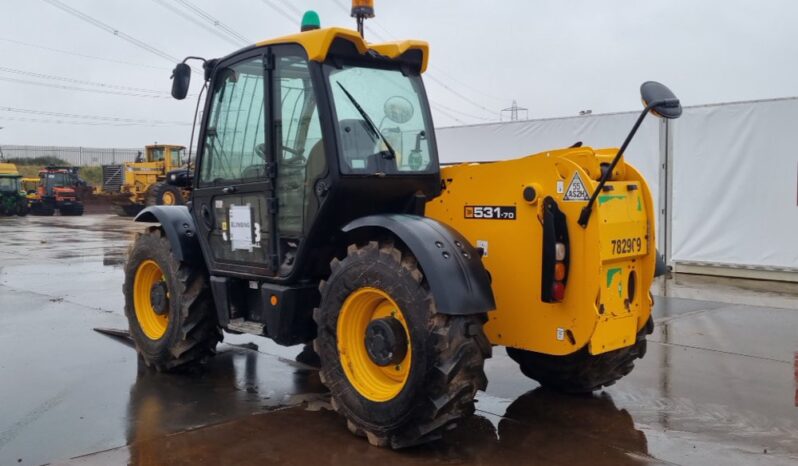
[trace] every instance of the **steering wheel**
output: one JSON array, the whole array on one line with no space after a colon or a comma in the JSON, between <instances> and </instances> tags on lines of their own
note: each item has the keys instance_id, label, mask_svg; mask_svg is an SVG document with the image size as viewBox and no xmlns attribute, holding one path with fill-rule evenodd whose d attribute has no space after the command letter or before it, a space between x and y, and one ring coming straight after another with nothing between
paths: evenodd
<instances>
[{"instance_id":1,"label":"steering wheel","mask_svg":"<svg viewBox=\"0 0 798 466\"><path fill-rule=\"evenodd\" d=\"M299 160L304 161L303 152L304 154L304 149L295 149L281 144L281 149L295 156L289 159L284 159L284 161L290 162ZM255 147L255 153L266 163L265 145L263 142Z\"/></svg>"}]
</instances>

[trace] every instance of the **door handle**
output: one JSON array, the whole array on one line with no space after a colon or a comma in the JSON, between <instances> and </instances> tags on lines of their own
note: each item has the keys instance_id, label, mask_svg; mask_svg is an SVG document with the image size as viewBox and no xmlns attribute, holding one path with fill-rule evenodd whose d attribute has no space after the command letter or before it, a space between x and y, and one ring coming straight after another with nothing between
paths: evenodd
<instances>
[{"instance_id":1,"label":"door handle","mask_svg":"<svg viewBox=\"0 0 798 466\"><path fill-rule=\"evenodd\" d=\"M222 188L222 192L225 194L232 194L236 192L237 190L238 189L234 186L230 186Z\"/></svg>"},{"instance_id":2,"label":"door handle","mask_svg":"<svg viewBox=\"0 0 798 466\"><path fill-rule=\"evenodd\" d=\"M213 227L213 220L211 216L211 212L207 205L203 204L200 210L202 219L206 226L209 230Z\"/></svg>"}]
</instances>

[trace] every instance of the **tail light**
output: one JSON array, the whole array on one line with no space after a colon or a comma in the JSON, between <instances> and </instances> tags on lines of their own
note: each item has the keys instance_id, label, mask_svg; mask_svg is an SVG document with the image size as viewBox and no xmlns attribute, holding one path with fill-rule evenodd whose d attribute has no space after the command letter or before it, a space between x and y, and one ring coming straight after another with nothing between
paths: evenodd
<instances>
[{"instance_id":1,"label":"tail light","mask_svg":"<svg viewBox=\"0 0 798 466\"><path fill-rule=\"evenodd\" d=\"M543 202L543 242L541 280L541 301L549 303L562 302L565 296L568 273L569 255L569 245L566 218L552 197L546 197Z\"/></svg>"}]
</instances>

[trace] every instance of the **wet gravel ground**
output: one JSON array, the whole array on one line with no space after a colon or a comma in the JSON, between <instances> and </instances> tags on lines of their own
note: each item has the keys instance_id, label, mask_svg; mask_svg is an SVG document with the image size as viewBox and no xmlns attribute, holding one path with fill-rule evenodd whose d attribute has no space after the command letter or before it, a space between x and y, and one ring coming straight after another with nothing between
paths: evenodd
<instances>
[{"instance_id":1,"label":"wet gravel ground","mask_svg":"<svg viewBox=\"0 0 798 466\"><path fill-rule=\"evenodd\" d=\"M477 414L433 444L396 452L374 448L349 433L342 419L329 410L328 399L315 371L292 360L301 347L282 348L263 338L228 334L205 374L174 376L152 373L141 366L133 349L123 341L93 332L94 327L126 328L121 291L125 250L137 224L114 216L94 215L80 217L0 218L0 465L30 464L113 465L380 464L601 464L798 464L798 297L788 287L761 294L728 281L676 279L669 283L669 294L686 297L658 297L655 312L657 328L648 343L648 354L631 375L606 390L581 398L548 392L522 376L500 347L486 366L490 382L487 393L480 393Z\"/></svg>"}]
</instances>

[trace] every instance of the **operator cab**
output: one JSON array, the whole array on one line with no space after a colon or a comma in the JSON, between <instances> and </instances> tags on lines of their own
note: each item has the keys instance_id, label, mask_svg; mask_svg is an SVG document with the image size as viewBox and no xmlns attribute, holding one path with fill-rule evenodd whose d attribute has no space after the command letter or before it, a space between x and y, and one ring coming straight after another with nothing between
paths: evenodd
<instances>
[{"instance_id":1,"label":"operator cab","mask_svg":"<svg viewBox=\"0 0 798 466\"><path fill-rule=\"evenodd\" d=\"M430 109L420 74L426 69L427 43L412 41L369 45L355 31L339 28L318 29L257 44L223 58L204 61L207 93L199 139L191 205L202 247L212 275L255 276L271 281L290 283L319 278L324 272L315 260L305 260L306 252L329 254L344 225L358 218L373 214L408 213L422 214L425 201L440 194L439 168ZM183 63L174 68L173 96L180 99L187 94L190 69Z\"/></svg>"},{"instance_id":2,"label":"operator cab","mask_svg":"<svg viewBox=\"0 0 798 466\"><path fill-rule=\"evenodd\" d=\"M168 170L182 166L184 160L185 148L184 146L165 145L159 145L150 145L145 147L146 153L146 161L151 163L154 162L164 162L166 165Z\"/></svg>"}]
</instances>

